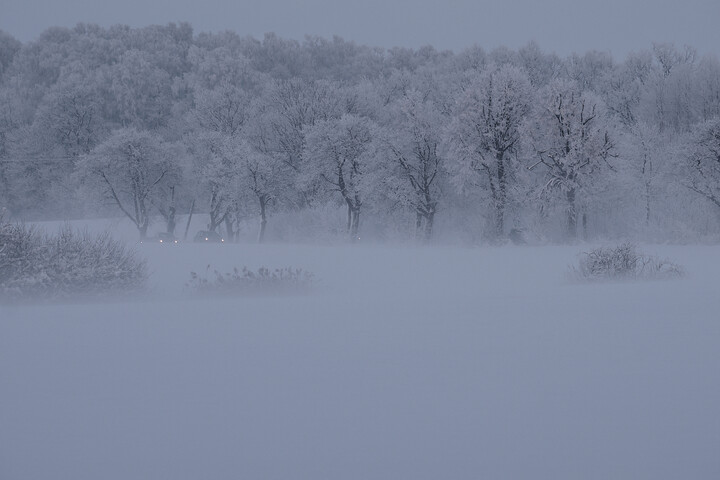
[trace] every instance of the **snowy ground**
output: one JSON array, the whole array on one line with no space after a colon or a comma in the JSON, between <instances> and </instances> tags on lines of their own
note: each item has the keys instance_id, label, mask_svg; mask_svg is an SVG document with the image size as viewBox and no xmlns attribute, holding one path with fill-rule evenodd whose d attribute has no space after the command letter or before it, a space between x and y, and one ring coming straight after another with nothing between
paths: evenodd
<instances>
[{"instance_id":1,"label":"snowy ground","mask_svg":"<svg viewBox=\"0 0 720 480\"><path fill-rule=\"evenodd\" d=\"M205 245L183 244L178 246L142 245L140 250L151 262L153 296L136 302L0 307L0 476L1 480L273 479L720 479L720 247L645 247L645 251L666 256L686 267L688 275L682 280L640 283L572 284L563 275L582 247L435 248L371 246ZM315 292L302 296L196 299L182 292L191 270L204 271L208 264L225 272L233 266L303 267L319 278Z\"/></svg>"}]
</instances>

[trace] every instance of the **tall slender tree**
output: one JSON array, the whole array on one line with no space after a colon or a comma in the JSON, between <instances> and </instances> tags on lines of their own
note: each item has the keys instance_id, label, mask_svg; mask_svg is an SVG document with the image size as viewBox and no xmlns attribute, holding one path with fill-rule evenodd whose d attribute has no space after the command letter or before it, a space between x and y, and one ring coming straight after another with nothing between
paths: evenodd
<instances>
[{"instance_id":1,"label":"tall slender tree","mask_svg":"<svg viewBox=\"0 0 720 480\"><path fill-rule=\"evenodd\" d=\"M447 132L450 155L447 163L454 183L463 190L473 187L489 190L493 213L494 234L497 239L505 235L506 216L519 166L518 155L521 143L521 127L529 112L532 98L530 81L522 70L509 64L501 67L491 67L475 78L457 100L456 112Z\"/></svg>"},{"instance_id":2,"label":"tall slender tree","mask_svg":"<svg viewBox=\"0 0 720 480\"><path fill-rule=\"evenodd\" d=\"M565 203L566 213L566 232L569 239L577 238L578 205L582 201L586 201L585 196L594 176L604 167L609 166L608 160L614 153L614 146L603 104L599 97L588 92L582 92L574 82L564 81L554 81L541 93L540 108L531 125L530 132L536 155L536 161L530 165L531 170L542 165L545 169L546 178L541 193L546 195L560 193Z\"/></svg>"}]
</instances>

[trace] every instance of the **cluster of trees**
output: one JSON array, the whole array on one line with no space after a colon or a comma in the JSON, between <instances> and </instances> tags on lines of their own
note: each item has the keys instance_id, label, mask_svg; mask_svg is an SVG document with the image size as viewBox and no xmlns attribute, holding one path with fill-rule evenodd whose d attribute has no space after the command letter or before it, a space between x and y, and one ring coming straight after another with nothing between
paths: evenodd
<instances>
[{"instance_id":1,"label":"cluster of trees","mask_svg":"<svg viewBox=\"0 0 720 480\"><path fill-rule=\"evenodd\" d=\"M712 237L720 231L720 63L715 56L698 57L694 49L658 43L617 63L610 55L595 51L563 58L543 52L534 42L519 50L470 48L456 54L427 47L416 50L370 48L342 40L308 37L302 43L267 34L262 41L230 33L196 35L188 24L134 28L79 25L72 29L52 28L25 45L0 31L0 204L15 218L65 217L123 212L145 237L152 219L163 218L166 231L174 232L177 214L207 213L209 230L221 230L230 239L251 225L262 242L271 217L278 237L296 218L293 231L319 235L330 228L344 235L406 236L461 235L477 241L499 241L520 237L555 240L623 236L663 239Z\"/></svg>"}]
</instances>

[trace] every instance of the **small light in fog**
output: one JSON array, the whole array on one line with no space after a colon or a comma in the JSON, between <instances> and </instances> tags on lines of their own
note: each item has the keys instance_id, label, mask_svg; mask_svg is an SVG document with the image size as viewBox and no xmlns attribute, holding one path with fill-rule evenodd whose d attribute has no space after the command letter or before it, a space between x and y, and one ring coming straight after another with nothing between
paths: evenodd
<instances>
[{"instance_id":1,"label":"small light in fog","mask_svg":"<svg viewBox=\"0 0 720 480\"><path fill-rule=\"evenodd\" d=\"M208 237L205 237L205 241L208 241L209 240Z\"/></svg>"},{"instance_id":2,"label":"small light in fog","mask_svg":"<svg viewBox=\"0 0 720 480\"><path fill-rule=\"evenodd\" d=\"M163 243L163 240L161 239L158 241L161 243Z\"/></svg>"}]
</instances>

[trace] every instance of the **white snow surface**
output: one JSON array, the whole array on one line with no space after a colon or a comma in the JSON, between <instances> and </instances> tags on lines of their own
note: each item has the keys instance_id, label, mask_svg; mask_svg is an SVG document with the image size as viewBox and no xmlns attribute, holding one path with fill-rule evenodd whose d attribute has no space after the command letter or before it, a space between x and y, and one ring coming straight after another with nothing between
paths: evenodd
<instances>
[{"instance_id":1,"label":"white snow surface","mask_svg":"<svg viewBox=\"0 0 720 480\"><path fill-rule=\"evenodd\" d=\"M673 281L578 284L564 275L583 247L519 247L483 248L346 245L139 245L140 253L150 260L152 296L133 301L0 306L0 480L254 479L720 479L720 246L642 247L646 253L659 254L685 266L687 277ZM207 265L225 272L235 266L300 267L317 275L316 289L307 295L195 298L182 289L191 271L204 272Z\"/></svg>"}]
</instances>

